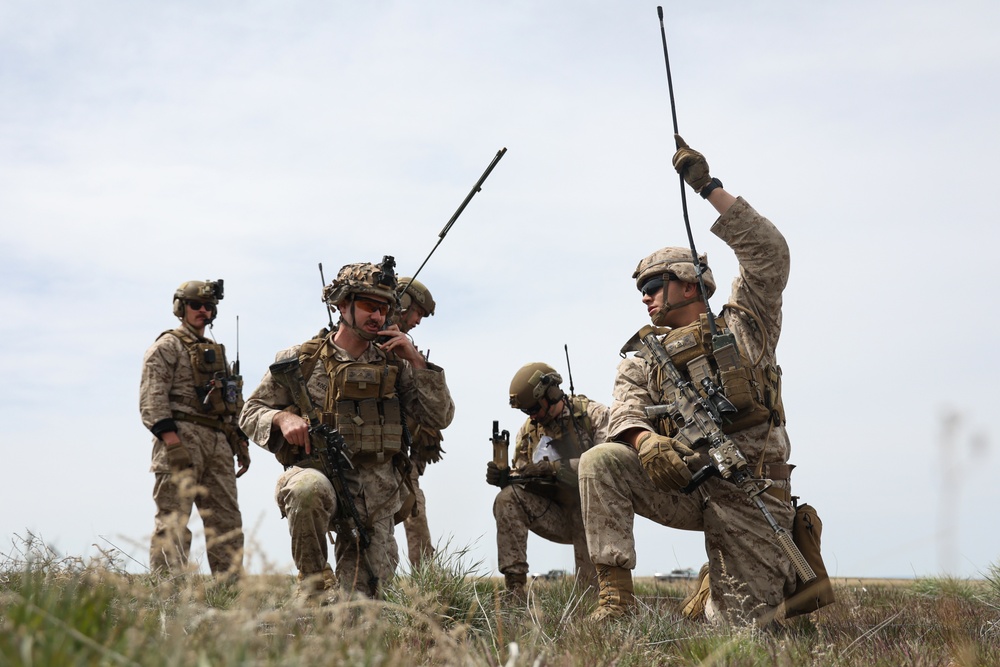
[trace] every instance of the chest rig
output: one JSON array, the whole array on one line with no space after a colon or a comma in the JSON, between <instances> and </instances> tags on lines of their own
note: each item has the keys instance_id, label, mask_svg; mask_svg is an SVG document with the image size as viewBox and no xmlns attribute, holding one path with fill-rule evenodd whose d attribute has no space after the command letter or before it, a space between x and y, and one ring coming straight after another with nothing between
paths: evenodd
<instances>
[{"instance_id":1,"label":"chest rig","mask_svg":"<svg viewBox=\"0 0 1000 667\"><path fill-rule=\"evenodd\" d=\"M664 348L679 371L698 388L703 397L710 398L704 391L702 380L708 377L711 385L717 386L738 411L728 416L721 429L726 435L770 421L775 425L784 425L785 419L780 389L781 372L779 367L768 364L762 366L760 357L752 363L742 350L731 344L714 351L707 315L702 314L697 321L687 326L669 330L662 342ZM675 435L677 428L668 418L662 418L659 430L667 435ZM648 352L640 349L635 336L621 352L637 351L645 359ZM663 386L662 370L657 369L653 378L654 394ZM728 326L721 314L716 320L717 330L726 330ZM753 316L751 312L729 303L726 308L735 308ZM655 396L657 402L670 401L673 397Z\"/></svg>"},{"instance_id":2,"label":"chest rig","mask_svg":"<svg viewBox=\"0 0 1000 667\"><path fill-rule=\"evenodd\" d=\"M555 450L561 460L577 459L595 444L592 433L593 427L587 408L590 402L586 396L578 395L569 400L570 415L561 417L554 423L545 427L539 424L532 424L526 433L526 442L523 448L523 459L530 461L534 450L545 434L552 438L550 446Z\"/></svg>"},{"instance_id":3,"label":"chest rig","mask_svg":"<svg viewBox=\"0 0 1000 667\"><path fill-rule=\"evenodd\" d=\"M184 346L190 358L197 401L171 393L170 400L192 407L201 414L220 417L239 414L244 404L242 393L242 376L233 374L226 361L224 345L199 339L184 328L179 328L165 332L160 336L169 334L178 338Z\"/></svg>"},{"instance_id":4,"label":"chest rig","mask_svg":"<svg viewBox=\"0 0 1000 667\"><path fill-rule=\"evenodd\" d=\"M322 421L338 430L343 437L351 459L355 461L381 463L403 450L403 421L400 401L396 388L400 368L398 362L385 358L381 363L347 362L336 359L332 346L320 343L318 351L318 362L322 364L329 381L321 413ZM300 351L300 360L312 356L311 363L302 360L303 370L316 366L316 357L306 343Z\"/></svg>"}]
</instances>

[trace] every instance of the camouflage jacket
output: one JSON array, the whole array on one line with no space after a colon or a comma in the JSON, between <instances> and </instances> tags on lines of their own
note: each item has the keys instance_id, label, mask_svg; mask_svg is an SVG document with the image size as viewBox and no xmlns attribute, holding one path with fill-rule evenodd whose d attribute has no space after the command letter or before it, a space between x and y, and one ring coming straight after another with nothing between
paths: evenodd
<instances>
[{"instance_id":1,"label":"camouflage jacket","mask_svg":"<svg viewBox=\"0 0 1000 667\"><path fill-rule=\"evenodd\" d=\"M761 363L776 366L775 349L781 332L782 316L782 294L787 282L790 266L789 250L783 236L771 222L759 214L741 197L728 211L717 219L710 230L733 250L739 262L739 274L734 280L729 302L752 311L762 320L764 332L760 331L751 317L737 309L724 309L723 315L742 353L754 360L762 355ZM627 430L636 427L656 431L656 426L645 415L644 408L658 403L659 392L652 366L639 356L629 356L619 364L614 387L609 431L613 440ZM790 454L790 447L784 427L764 423L729 435L752 464L759 459L767 446L766 462L785 462ZM765 337L766 333L767 346L762 345Z\"/></svg>"},{"instance_id":2,"label":"camouflage jacket","mask_svg":"<svg viewBox=\"0 0 1000 667\"><path fill-rule=\"evenodd\" d=\"M173 412L200 414L190 404L199 402L189 353L178 336L162 334L144 354L140 387L139 406L143 424L158 438L161 433L178 430L173 417ZM212 342L199 336L187 325L182 323L179 328L183 328L193 337ZM235 416L225 417L226 422L235 424Z\"/></svg>"}]
</instances>

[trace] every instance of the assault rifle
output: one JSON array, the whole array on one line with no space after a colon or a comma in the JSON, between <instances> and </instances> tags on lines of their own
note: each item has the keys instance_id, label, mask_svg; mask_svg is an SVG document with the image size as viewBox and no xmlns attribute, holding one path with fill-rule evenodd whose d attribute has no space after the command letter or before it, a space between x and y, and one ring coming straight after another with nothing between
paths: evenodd
<instances>
[{"instance_id":1,"label":"assault rifle","mask_svg":"<svg viewBox=\"0 0 1000 667\"><path fill-rule=\"evenodd\" d=\"M346 509L353 523L352 534L358 545L361 558L369 576L369 590L374 594L379 582L366 553L372 540L348 489L345 469L354 468L346 451L346 444L342 435L336 428L323 423L309 396L298 358L293 357L270 365L269 369L273 378L290 392L297 408L310 424L309 431L311 448L317 455L321 471L330 481L338 498L338 504Z\"/></svg>"},{"instance_id":2,"label":"assault rifle","mask_svg":"<svg viewBox=\"0 0 1000 667\"><path fill-rule=\"evenodd\" d=\"M642 343L650 353L652 362L666 374L663 388L665 397L673 396L673 401L666 404L644 408L648 418L670 417L678 431L673 437L692 448L708 445L709 463L693 475L691 481L681 492L691 493L708 477L717 475L739 486L760 511L774 532L777 543L789 559L803 583L812 582L816 575L795 543L790 532L778 524L760 497L772 484L770 480L753 478L745 457L733 441L721 431L722 416L731 404L706 377L702 382L706 397L701 394L692 381L685 379L671 360L652 326L645 326L638 334Z\"/></svg>"}]
</instances>

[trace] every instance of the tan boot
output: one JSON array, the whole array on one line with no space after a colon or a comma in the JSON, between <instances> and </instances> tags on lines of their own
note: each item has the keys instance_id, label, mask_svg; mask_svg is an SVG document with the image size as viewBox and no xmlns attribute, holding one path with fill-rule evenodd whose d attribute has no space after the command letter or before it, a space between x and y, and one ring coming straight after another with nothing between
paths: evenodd
<instances>
[{"instance_id":1,"label":"tan boot","mask_svg":"<svg viewBox=\"0 0 1000 667\"><path fill-rule=\"evenodd\" d=\"M337 579L331 567L328 563L321 572L309 575L299 572L297 576L298 583L296 593L290 603L295 606L321 606L331 604L336 601L336 594L338 590Z\"/></svg>"},{"instance_id":2,"label":"tan boot","mask_svg":"<svg viewBox=\"0 0 1000 667\"><path fill-rule=\"evenodd\" d=\"M683 600L681 604L681 614L686 617L692 620L705 620L706 616L706 608L710 595L709 564L705 563L700 569L698 577L698 582L693 593Z\"/></svg>"},{"instance_id":3,"label":"tan boot","mask_svg":"<svg viewBox=\"0 0 1000 667\"><path fill-rule=\"evenodd\" d=\"M505 573L505 589L504 596L506 600L513 602L524 602L526 599L525 584L526 586L526 574L522 573Z\"/></svg>"},{"instance_id":4,"label":"tan boot","mask_svg":"<svg viewBox=\"0 0 1000 667\"><path fill-rule=\"evenodd\" d=\"M635 610L635 603L631 573L630 569L606 565L597 565L597 571L599 586L599 607L590 615L591 620L600 621L621 618Z\"/></svg>"}]
</instances>

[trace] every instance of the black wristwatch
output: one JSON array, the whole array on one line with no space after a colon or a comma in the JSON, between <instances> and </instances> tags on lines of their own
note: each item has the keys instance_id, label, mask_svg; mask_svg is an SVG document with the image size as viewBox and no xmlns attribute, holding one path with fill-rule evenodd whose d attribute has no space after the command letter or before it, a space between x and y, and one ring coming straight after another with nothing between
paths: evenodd
<instances>
[{"instance_id":1,"label":"black wristwatch","mask_svg":"<svg viewBox=\"0 0 1000 667\"><path fill-rule=\"evenodd\" d=\"M704 187L703 187L699 193L702 198L707 199L712 191L718 188L723 186L722 182L717 178L713 177L709 183Z\"/></svg>"}]
</instances>

